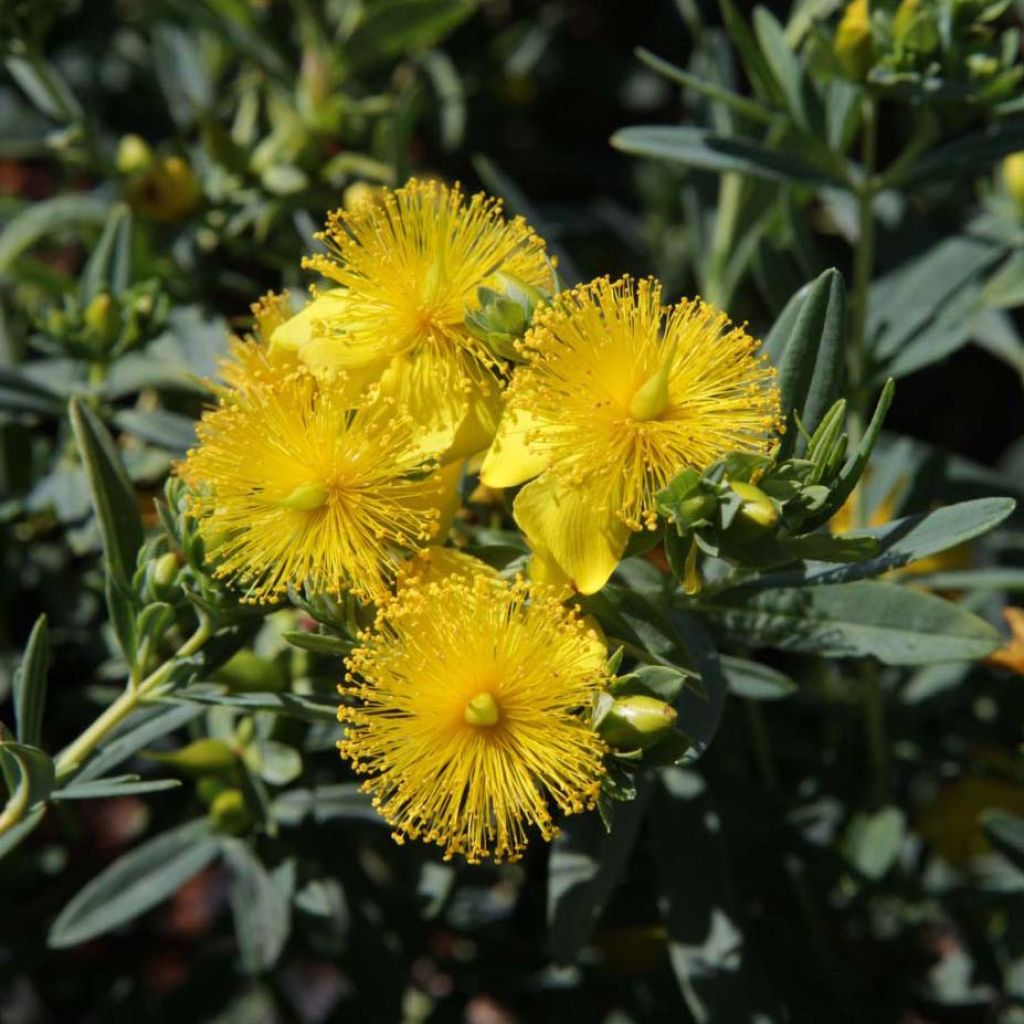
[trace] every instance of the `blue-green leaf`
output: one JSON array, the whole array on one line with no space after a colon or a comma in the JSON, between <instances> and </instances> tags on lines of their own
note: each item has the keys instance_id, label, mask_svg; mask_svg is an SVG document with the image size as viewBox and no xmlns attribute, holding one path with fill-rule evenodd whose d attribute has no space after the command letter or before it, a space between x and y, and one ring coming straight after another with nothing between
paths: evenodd
<instances>
[{"instance_id":1,"label":"blue-green leaf","mask_svg":"<svg viewBox=\"0 0 1024 1024\"><path fill-rule=\"evenodd\" d=\"M46 694L49 658L49 648L47 620L44 614L38 618L31 633L20 665L15 673L13 682L16 734L19 741L30 746L38 746L40 742L43 713Z\"/></svg>"},{"instance_id":2,"label":"blue-green leaf","mask_svg":"<svg viewBox=\"0 0 1024 1024\"><path fill-rule=\"evenodd\" d=\"M221 848L210 820L203 818L190 821L150 839L115 861L74 896L58 916L50 930L48 941L50 948L59 949L74 946L124 925L168 898L216 857Z\"/></svg>"}]
</instances>

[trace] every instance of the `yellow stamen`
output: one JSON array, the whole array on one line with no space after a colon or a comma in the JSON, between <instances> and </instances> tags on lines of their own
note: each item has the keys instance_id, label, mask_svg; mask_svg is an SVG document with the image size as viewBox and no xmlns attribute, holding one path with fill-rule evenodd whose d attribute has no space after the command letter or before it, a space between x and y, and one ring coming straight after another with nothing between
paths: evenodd
<instances>
[{"instance_id":1,"label":"yellow stamen","mask_svg":"<svg viewBox=\"0 0 1024 1024\"><path fill-rule=\"evenodd\" d=\"M464 718L467 723L474 726L487 727L496 725L500 719L500 708L492 694L486 691L482 691L473 697L467 702L464 712Z\"/></svg>"}]
</instances>

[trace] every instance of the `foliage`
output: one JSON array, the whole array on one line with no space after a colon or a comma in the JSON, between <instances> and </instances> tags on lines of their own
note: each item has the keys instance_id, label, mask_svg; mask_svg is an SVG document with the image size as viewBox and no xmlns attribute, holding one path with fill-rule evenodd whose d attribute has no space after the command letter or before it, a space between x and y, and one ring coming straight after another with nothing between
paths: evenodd
<instances>
[{"instance_id":1,"label":"foliage","mask_svg":"<svg viewBox=\"0 0 1024 1024\"><path fill-rule=\"evenodd\" d=\"M565 0L543 6L424 0L276 4L171 0L93 8L61 2L2 6L0 108L0 458L4 620L0 762L0 882L9 925L0 974L11 1019L259 1021L578 1021L1023 1020L1024 770L1019 755L1024 638L1007 636L999 613L1024 591L1024 423L1019 414L1024 376L1024 193L1020 0L800 0L787 11L680 0L651 16L602 15ZM635 531L609 583L594 594L562 594L607 643L609 681L588 722L609 747L595 811L566 817L550 847L534 838L524 861L502 865L446 861L427 844L397 843L336 748L342 660L365 640L375 612L353 596L294 587L281 602L253 604L221 578L187 484L171 470L190 448L230 333L250 330L244 310L268 289L305 290L300 265L329 209L367 210L410 175L478 180L549 241L564 286L604 272L656 273L670 296L698 293L757 335L776 370L785 430L767 453L737 452L680 472L656 494L655 528ZM450 543L506 581L537 568L513 514L513 496L479 484L479 458L463 468ZM507 376L530 357L523 334L553 297L506 274L480 289L463 327ZM576 90L609 120L585 123L583 142L565 135L558 99Z\"/></svg>"}]
</instances>

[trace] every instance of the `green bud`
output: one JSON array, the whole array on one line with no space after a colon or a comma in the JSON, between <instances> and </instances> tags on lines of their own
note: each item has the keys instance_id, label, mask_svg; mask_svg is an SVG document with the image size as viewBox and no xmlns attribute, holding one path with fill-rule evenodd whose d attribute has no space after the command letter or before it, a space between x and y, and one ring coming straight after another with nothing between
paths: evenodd
<instances>
[{"instance_id":1,"label":"green bud","mask_svg":"<svg viewBox=\"0 0 1024 1024\"><path fill-rule=\"evenodd\" d=\"M244 794L239 789L226 789L215 797L210 806L209 815L219 830L234 835L239 835L248 831L253 823L253 816L246 802Z\"/></svg>"},{"instance_id":2,"label":"green bud","mask_svg":"<svg viewBox=\"0 0 1024 1024\"><path fill-rule=\"evenodd\" d=\"M637 694L614 699L611 708L601 721L598 730L611 747L625 751L650 748L672 729L677 719L677 713L672 706L651 696Z\"/></svg>"},{"instance_id":3,"label":"green bud","mask_svg":"<svg viewBox=\"0 0 1024 1024\"><path fill-rule=\"evenodd\" d=\"M833 44L833 51L838 62L851 77L859 79L864 77L874 61L871 31L869 0L851 0L846 7L837 29Z\"/></svg>"},{"instance_id":4,"label":"green bud","mask_svg":"<svg viewBox=\"0 0 1024 1024\"><path fill-rule=\"evenodd\" d=\"M738 516L750 525L762 529L770 529L777 525L779 518L779 512L772 500L761 489L750 483L739 481L730 481L729 487L743 500Z\"/></svg>"},{"instance_id":5,"label":"green bud","mask_svg":"<svg viewBox=\"0 0 1024 1024\"><path fill-rule=\"evenodd\" d=\"M128 175L144 173L153 166L153 153L146 141L136 134L129 134L122 137L119 144L116 159L117 170L122 174Z\"/></svg>"},{"instance_id":6,"label":"green bud","mask_svg":"<svg viewBox=\"0 0 1024 1024\"><path fill-rule=\"evenodd\" d=\"M247 649L241 649L214 674L216 681L226 683L233 691L244 692L280 692L285 689L286 680L282 671L275 662L259 656Z\"/></svg>"},{"instance_id":7,"label":"green bud","mask_svg":"<svg viewBox=\"0 0 1024 1024\"><path fill-rule=\"evenodd\" d=\"M83 317L88 336L94 341L100 350L106 350L117 338L120 333L122 321L119 305L108 292L101 292L90 301L85 310Z\"/></svg>"},{"instance_id":8,"label":"green bud","mask_svg":"<svg viewBox=\"0 0 1024 1024\"><path fill-rule=\"evenodd\" d=\"M1002 162L1002 175L1007 192L1015 204L1023 219L1024 217L1024 150L1009 155Z\"/></svg>"},{"instance_id":9,"label":"green bud","mask_svg":"<svg viewBox=\"0 0 1024 1024\"><path fill-rule=\"evenodd\" d=\"M701 493L681 500L673 511L673 517L675 521L685 527L691 527L702 522L710 520L718 504L713 495Z\"/></svg>"},{"instance_id":10,"label":"green bud","mask_svg":"<svg viewBox=\"0 0 1024 1024\"><path fill-rule=\"evenodd\" d=\"M173 552L167 552L155 560L152 564L152 581L155 586L161 588L171 587L177 576L179 565L178 556Z\"/></svg>"},{"instance_id":11,"label":"green bud","mask_svg":"<svg viewBox=\"0 0 1024 1024\"><path fill-rule=\"evenodd\" d=\"M213 776L204 776L196 781L196 792L200 800L207 806L211 805L219 794L231 788L229 784L221 777Z\"/></svg>"},{"instance_id":12,"label":"green bud","mask_svg":"<svg viewBox=\"0 0 1024 1024\"><path fill-rule=\"evenodd\" d=\"M228 744L220 740L209 738L196 740L179 750L169 753L153 753L146 755L151 759L159 761L192 776L199 776L221 774L232 771L237 766L237 760L234 752Z\"/></svg>"}]
</instances>

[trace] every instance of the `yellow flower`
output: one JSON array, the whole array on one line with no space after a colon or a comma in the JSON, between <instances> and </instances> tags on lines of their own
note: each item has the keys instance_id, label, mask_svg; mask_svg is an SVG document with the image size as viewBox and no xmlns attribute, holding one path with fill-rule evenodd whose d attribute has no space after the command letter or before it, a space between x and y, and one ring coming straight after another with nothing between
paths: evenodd
<instances>
[{"instance_id":1,"label":"yellow flower","mask_svg":"<svg viewBox=\"0 0 1024 1024\"><path fill-rule=\"evenodd\" d=\"M316 293L307 307L273 334L272 348L287 348L312 369L342 369L361 384L378 383L442 440L448 458L462 458L488 446L500 414L500 395L491 355L464 326L466 313L479 309L478 288L498 285L498 273L513 276L536 288L551 289L553 269L541 240L521 217L504 220L500 202L478 194L467 200L459 187L413 180L398 190L380 189L374 201L331 213L322 239L330 252L306 258L304 264L340 286Z\"/></svg>"},{"instance_id":2,"label":"yellow flower","mask_svg":"<svg viewBox=\"0 0 1024 1024\"><path fill-rule=\"evenodd\" d=\"M566 813L577 813L594 806L603 773L603 743L588 724L593 702L608 681L606 650L594 632L551 594L523 583L504 584L485 574L456 573L435 582L407 585L380 611L374 628L350 657L343 695L355 702L338 711L348 730L338 747L357 772L368 776L362 787L374 795L374 804L394 829L395 840L420 839L442 846L446 860L457 853L473 863L490 856L499 861L521 857L533 826L548 840L556 834L551 805Z\"/></svg>"},{"instance_id":3,"label":"yellow flower","mask_svg":"<svg viewBox=\"0 0 1024 1024\"><path fill-rule=\"evenodd\" d=\"M290 586L308 584L314 592L336 593L347 588L362 598L383 599L406 550L420 547L438 532L446 494L432 453L421 445L421 432L387 399L378 399L354 408L343 391L325 385L306 368L274 369L255 346L237 343L235 388L222 390L219 407L206 413L198 426L199 443L178 471L195 490L192 508L217 575L244 587L249 601L274 600Z\"/></svg>"},{"instance_id":4,"label":"yellow flower","mask_svg":"<svg viewBox=\"0 0 1024 1024\"><path fill-rule=\"evenodd\" d=\"M731 450L766 451L781 421L773 370L759 354L757 341L701 300L687 300L667 309L660 304L660 286L652 280L612 282L603 278L560 295L552 305L538 311L522 347L526 363L517 370L508 392L506 412L480 475L488 486L514 486L536 476L515 498L514 514L536 555L540 577L554 582L559 568L580 592L593 594L604 585L621 557L631 532L656 526L654 495L685 467L701 469Z\"/></svg>"},{"instance_id":5,"label":"yellow flower","mask_svg":"<svg viewBox=\"0 0 1024 1024\"><path fill-rule=\"evenodd\" d=\"M1020 675L1024 675L1024 608L1008 606L1002 609L1003 617L1010 629L1010 636L1005 645L984 660L987 664L1006 669Z\"/></svg>"}]
</instances>

